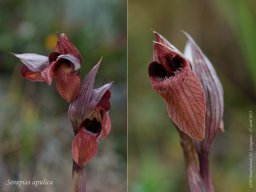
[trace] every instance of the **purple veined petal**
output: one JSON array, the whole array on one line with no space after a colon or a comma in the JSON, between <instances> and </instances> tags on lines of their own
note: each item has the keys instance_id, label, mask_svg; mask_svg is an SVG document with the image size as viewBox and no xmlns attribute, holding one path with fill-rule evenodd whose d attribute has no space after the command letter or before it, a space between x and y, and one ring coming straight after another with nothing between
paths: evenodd
<instances>
[{"instance_id":1,"label":"purple veined petal","mask_svg":"<svg viewBox=\"0 0 256 192\"><path fill-rule=\"evenodd\" d=\"M71 54L75 56L80 62L81 64L82 62L82 58L79 52L75 46L73 44L68 38L66 34L64 33L62 33L58 35L58 39L57 44L55 50L57 52L64 55L67 54Z\"/></svg>"},{"instance_id":2,"label":"purple veined petal","mask_svg":"<svg viewBox=\"0 0 256 192\"><path fill-rule=\"evenodd\" d=\"M70 54L65 54L67 55L59 55L57 58L57 60L61 59L65 59L69 61L73 64L74 68L75 71L80 69L81 68L81 64L79 60L74 56Z\"/></svg>"},{"instance_id":3,"label":"purple veined petal","mask_svg":"<svg viewBox=\"0 0 256 192\"><path fill-rule=\"evenodd\" d=\"M166 39L161 35L157 32L155 31L152 32L155 34L156 38L156 42L163 44L170 48L174 51L180 54L182 54L179 50Z\"/></svg>"},{"instance_id":4,"label":"purple veined petal","mask_svg":"<svg viewBox=\"0 0 256 192\"><path fill-rule=\"evenodd\" d=\"M188 41L186 45L184 53L187 58L191 61L192 69L198 76L202 83L203 87L206 87L206 83L211 80L215 85L218 90L218 93L217 98L218 98L223 109L224 104L223 97L223 90L222 85L215 70L213 66L209 60L204 54L200 48L195 42L191 36L188 33L184 32L188 39ZM221 113L223 116L223 111ZM206 82L205 81L205 80L209 80Z\"/></svg>"},{"instance_id":5,"label":"purple veined petal","mask_svg":"<svg viewBox=\"0 0 256 192\"><path fill-rule=\"evenodd\" d=\"M215 137L218 131L219 130L223 131L224 130L222 121L223 117L224 104L223 97L223 89L220 81L216 73L216 72L211 63L198 46L192 38L185 31L184 33L188 39L184 52L185 56L189 59L191 63L192 69L196 74L201 82L206 95L206 106L207 110L206 115L206 138L204 142L206 148L209 148Z\"/></svg>"},{"instance_id":6,"label":"purple veined petal","mask_svg":"<svg viewBox=\"0 0 256 192\"><path fill-rule=\"evenodd\" d=\"M68 114L74 128L76 131L79 127L80 123L85 117L88 110L89 102L90 104L91 97L93 90L95 79L97 73L100 65L101 59L100 60L90 71L85 77L81 84L81 88L79 93L76 99L70 104Z\"/></svg>"},{"instance_id":7,"label":"purple veined petal","mask_svg":"<svg viewBox=\"0 0 256 192\"><path fill-rule=\"evenodd\" d=\"M178 55L182 55L178 52L177 52L166 45L160 42L154 41L153 40L154 45L153 43L153 60L161 63L160 59L158 58L161 58L162 55L166 55L170 54L168 55L172 56L177 53Z\"/></svg>"},{"instance_id":8,"label":"purple veined petal","mask_svg":"<svg viewBox=\"0 0 256 192\"><path fill-rule=\"evenodd\" d=\"M109 90L113 83L114 82L109 82L111 83L108 83L99 88L95 89L93 89L93 90L90 101L89 108L91 109L95 108L103 96L106 92L108 90Z\"/></svg>"},{"instance_id":9,"label":"purple veined petal","mask_svg":"<svg viewBox=\"0 0 256 192\"><path fill-rule=\"evenodd\" d=\"M41 55L32 53L24 53L22 54L12 54L15 56L19 59L21 60L21 61L30 71L35 72L40 72L44 70L49 64L48 57L46 56Z\"/></svg>"}]
</instances>

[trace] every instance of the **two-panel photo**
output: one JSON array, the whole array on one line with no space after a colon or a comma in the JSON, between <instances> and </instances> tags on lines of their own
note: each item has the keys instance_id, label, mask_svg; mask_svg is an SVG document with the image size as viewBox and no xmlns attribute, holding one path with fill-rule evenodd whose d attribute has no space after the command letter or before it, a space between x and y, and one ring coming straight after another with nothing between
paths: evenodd
<instances>
[{"instance_id":1,"label":"two-panel photo","mask_svg":"<svg viewBox=\"0 0 256 192\"><path fill-rule=\"evenodd\" d=\"M0 192L256 192L256 2L239 0L160 0L156 1L128 0L0 0Z\"/></svg>"}]
</instances>

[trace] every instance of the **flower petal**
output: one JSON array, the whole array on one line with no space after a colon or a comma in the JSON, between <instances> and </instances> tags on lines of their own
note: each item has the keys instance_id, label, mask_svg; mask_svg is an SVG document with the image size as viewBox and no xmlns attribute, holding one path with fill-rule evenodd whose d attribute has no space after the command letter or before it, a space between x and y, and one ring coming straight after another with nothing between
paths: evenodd
<instances>
[{"instance_id":1,"label":"flower petal","mask_svg":"<svg viewBox=\"0 0 256 192\"><path fill-rule=\"evenodd\" d=\"M49 85L51 85L53 78L54 74L54 70L53 72L56 62L52 63L50 64L52 65L50 65L41 72L41 75L45 80L48 84Z\"/></svg>"},{"instance_id":2,"label":"flower petal","mask_svg":"<svg viewBox=\"0 0 256 192\"><path fill-rule=\"evenodd\" d=\"M90 102L96 75L100 65L101 60L100 60L97 65L94 66L84 79L81 84L81 88L76 100L75 100L70 104L68 114L74 128L76 130L78 129L81 121L85 118L86 114L88 111L88 107Z\"/></svg>"},{"instance_id":3,"label":"flower petal","mask_svg":"<svg viewBox=\"0 0 256 192\"><path fill-rule=\"evenodd\" d=\"M73 64L74 68L75 71L81 68L81 64L79 60L75 57L69 54L65 55L59 55L57 58L57 60L61 59L65 59L69 61Z\"/></svg>"},{"instance_id":4,"label":"flower petal","mask_svg":"<svg viewBox=\"0 0 256 192\"><path fill-rule=\"evenodd\" d=\"M87 132L83 129L80 129L80 130L78 133L75 137L72 143L72 152L73 158L77 165L81 167L85 166L97 153L98 149L98 144L96 140L97 138L91 134Z\"/></svg>"},{"instance_id":5,"label":"flower petal","mask_svg":"<svg viewBox=\"0 0 256 192\"><path fill-rule=\"evenodd\" d=\"M82 63L82 58L79 52L75 46L71 43L66 35L67 34L61 33L63 34L58 35L58 39L57 44L55 50L55 52L57 52L63 55L67 54L74 55L79 61L79 63Z\"/></svg>"},{"instance_id":6,"label":"flower petal","mask_svg":"<svg viewBox=\"0 0 256 192\"><path fill-rule=\"evenodd\" d=\"M208 59L203 53L199 47L195 42L188 34L184 32L188 38L188 41L185 48L185 56L190 60L193 70L200 80L206 95L206 109L207 107L206 116L206 135L205 144L207 148L209 148L215 137L219 129L223 128L223 124L221 124L223 117L224 104L223 97L223 88L214 68L211 63Z\"/></svg>"},{"instance_id":7,"label":"flower petal","mask_svg":"<svg viewBox=\"0 0 256 192\"><path fill-rule=\"evenodd\" d=\"M76 98L79 92L80 88L80 78L78 74L74 73L69 74L65 73L57 73L59 74L55 76L56 78L56 87L59 93L66 101L70 103L71 102Z\"/></svg>"},{"instance_id":8,"label":"flower petal","mask_svg":"<svg viewBox=\"0 0 256 192\"><path fill-rule=\"evenodd\" d=\"M90 109L94 109L95 107L100 105L100 107L104 108L107 112L110 108L110 104L109 101L111 94L110 92L107 94L105 98L103 98L103 97L108 90L109 90L113 83L114 82L109 82L111 83L108 83L99 88L95 89L93 89L89 106Z\"/></svg>"},{"instance_id":9,"label":"flower petal","mask_svg":"<svg viewBox=\"0 0 256 192\"><path fill-rule=\"evenodd\" d=\"M48 57L42 55L31 53L25 53L21 54L12 54L16 57L21 60L22 63L32 72L40 72L46 68L49 64Z\"/></svg>"},{"instance_id":10,"label":"flower petal","mask_svg":"<svg viewBox=\"0 0 256 192\"><path fill-rule=\"evenodd\" d=\"M161 35L158 33L154 31L152 32L155 34L156 38L156 42L160 43L165 45L174 51L180 54L182 54L178 49L167 40Z\"/></svg>"},{"instance_id":11,"label":"flower petal","mask_svg":"<svg viewBox=\"0 0 256 192\"><path fill-rule=\"evenodd\" d=\"M109 111L111 107L110 100L111 96L111 92L108 90L107 90L102 97L98 103L96 107L97 109L97 107L101 109L104 109L105 111Z\"/></svg>"},{"instance_id":12,"label":"flower petal","mask_svg":"<svg viewBox=\"0 0 256 192\"><path fill-rule=\"evenodd\" d=\"M27 66L23 65L22 66L20 72L23 78L33 81L43 82L46 80L41 76L41 72L34 72L29 70Z\"/></svg>"},{"instance_id":13,"label":"flower petal","mask_svg":"<svg viewBox=\"0 0 256 192\"><path fill-rule=\"evenodd\" d=\"M111 119L109 113L110 112L106 112L105 117L104 115L103 126L104 126L102 132L101 136L102 136L103 139L106 138L106 137L109 133L111 129Z\"/></svg>"}]
</instances>

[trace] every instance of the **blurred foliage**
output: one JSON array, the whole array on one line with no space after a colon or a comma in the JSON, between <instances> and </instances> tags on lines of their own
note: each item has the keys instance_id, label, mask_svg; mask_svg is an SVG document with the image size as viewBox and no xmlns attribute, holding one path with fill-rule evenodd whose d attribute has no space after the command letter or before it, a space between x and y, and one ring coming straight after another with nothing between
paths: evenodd
<instances>
[{"instance_id":1,"label":"blurred foliage","mask_svg":"<svg viewBox=\"0 0 256 192\"><path fill-rule=\"evenodd\" d=\"M225 111L224 117L225 133L218 134L212 149L211 160L211 170L216 191L229 191L236 192L249 191L248 186L248 149L249 145L248 120L249 109L253 111L255 120L256 108L255 80L256 74L255 56L256 44L255 40L256 22L256 1L228 0L197 0L193 1L183 0L171 0L146 1L129 0L128 19L128 42L129 48L128 56L129 60L128 73L128 91L129 143L128 154L129 170L128 179L129 191L135 192L172 191L188 191L182 151L177 132L167 116L166 106L158 94L154 92L148 79L147 66L152 60L152 42L154 38L151 30L155 30L164 36L179 49L183 51L186 39L181 30L187 31L195 40L213 64L224 87Z\"/></svg>"},{"instance_id":2,"label":"blurred foliage","mask_svg":"<svg viewBox=\"0 0 256 192\"><path fill-rule=\"evenodd\" d=\"M256 24L255 19L256 15L255 8L255 3L249 1L235 0L231 3L227 0L218 0L216 3L218 7L223 14L223 16L227 18L236 35L237 40L240 45L242 53L246 63L247 64L254 82L253 81L254 88L256 85L256 55L254 54L255 50L256 38L255 33L256 35Z\"/></svg>"},{"instance_id":3,"label":"blurred foliage","mask_svg":"<svg viewBox=\"0 0 256 192\"><path fill-rule=\"evenodd\" d=\"M22 79L19 73L21 63L9 53L22 53L29 52L48 55L55 46L56 38L56 33L65 32L81 53L83 57L82 77L97 63L102 55L103 59L97 78L97 87L106 81L113 81L111 104L112 131L108 138L100 143L100 149L98 155L86 166L88 182L87 186L89 191L104 191L105 187L112 191L126 191L126 110L126 73L127 69L126 40L126 1L118 0L89 0L85 1L81 0L68 1L68 0L45 1L35 0L0 0L0 8L0 100L1 104L0 113L0 191L15 191L19 189L5 185L7 179L16 180L46 179L55 181L53 185L40 188L44 191L71 191L72 182L71 177L72 158L71 153L71 147L73 135L71 125L67 117L68 104L60 97L55 89L54 84L50 87L45 83L35 83ZM35 191L33 187L26 187L23 191Z\"/></svg>"}]
</instances>

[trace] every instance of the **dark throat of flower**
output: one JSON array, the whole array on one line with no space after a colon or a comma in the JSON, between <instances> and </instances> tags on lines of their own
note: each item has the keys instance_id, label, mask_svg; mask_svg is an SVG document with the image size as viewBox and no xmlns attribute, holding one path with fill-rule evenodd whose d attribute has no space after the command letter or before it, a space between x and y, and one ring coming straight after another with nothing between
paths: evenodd
<instances>
[{"instance_id":1,"label":"dark throat of flower","mask_svg":"<svg viewBox=\"0 0 256 192\"><path fill-rule=\"evenodd\" d=\"M81 127L85 129L85 130L91 134L99 136L98 135L100 134L102 127L100 122L99 122L95 117L91 119L87 118L82 122Z\"/></svg>"},{"instance_id":2,"label":"dark throat of flower","mask_svg":"<svg viewBox=\"0 0 256 192\"><path fill-rule=\"evenodd\" d=\"M158 59L159 61L160 62L154 61L149 64L148 71L149 77L156 78L164 79L167 78L174 76L178 73L177 72L181 71L185 64L186 63L184 59L178 55L173 56L173 57L169 55L165 55L165 56Z\"/></svg>"},{"instance_id":3,"label":"dark throat of flower","mask_svg":"<svg viewBox=\"0 0 256 192\"><path fill-rule=\"evenodd\" d=\"M68 74L72 72L74 69L74 68L71 62L65 59L60 59L56 65L55 65L54 69L55 73L64 73Z\"/></svg>"}]
</instances>

